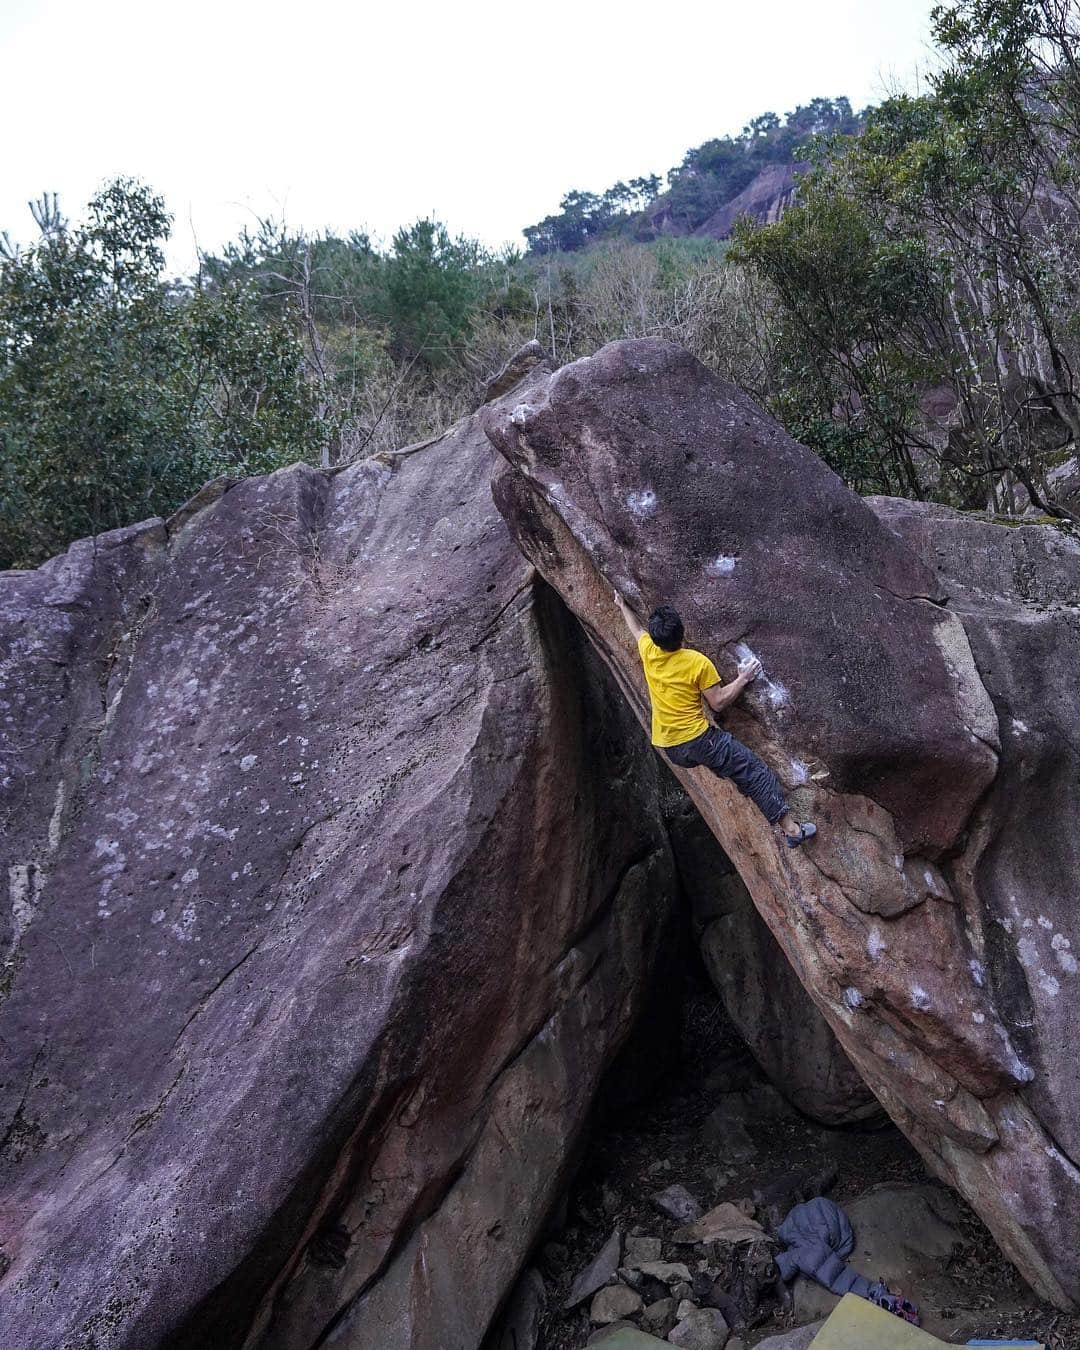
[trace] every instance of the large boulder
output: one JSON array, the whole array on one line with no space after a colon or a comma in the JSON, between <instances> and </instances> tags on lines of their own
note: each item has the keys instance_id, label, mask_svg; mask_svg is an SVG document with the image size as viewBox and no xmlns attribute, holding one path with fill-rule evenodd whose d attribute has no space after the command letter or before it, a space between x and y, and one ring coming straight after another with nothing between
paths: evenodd
<instances>
[{"instance_id":1,"label":"large boulder","mask_svg":"<svg viewBox=\"0 0 1080 1350\"><path fill-rule=\"evenodd\" d=\"M1018 587L987 588L959 607L932 556L936 518L925 521L915 547L746 397L671 344L648 340L615 344L552 375L526 398L486 411L485 427L506 461L495 482L496 500L524 550L577 615L643 723L649 706L637 654L611 596L616 584L643 616L661 600L682 610L690 643L711 653L726 677L748 652L764 660L764 673L727 723L777 770L800 817L818 821L819 839L796 853L783 847L751 804L705 770L677 774L739 872L780 947L862 1075L939 1174L961 1189L1038 1292L1065 1308L1080 1296L1080 1241L1071 1217L1080 1193L1080 1115L1072 1066L1076 1001L1067 995L1077 937L1070 930L1078 881L1074 813L1079 706L1065 659L1078 671L1076 599L1080 546L1055 534L1053 549L1025 553L1027 568L1053 567L1021 605ZM963 545L972 554L983 545L973 533Z\"/></svg>"},{"instance_id":2,"label":"large boulder","mask_svg":"<svg viewBox=\"0 0 1080 1350\"><path fill-rule=\"evenodd\" d=\"M11 889L2 924L0 1285L5 1345L72 1350L174 1346L478 1346L560 1190L597 1082L633 1020L674 887L673 867L634 727L617 696L585 680L574 624L516 551L490 498L491 448L473 419L416 452L332 474L301 467L209 491L181 515L81 543L37 571L0 577L3 868Z\"/></svg>"}]
</instances>

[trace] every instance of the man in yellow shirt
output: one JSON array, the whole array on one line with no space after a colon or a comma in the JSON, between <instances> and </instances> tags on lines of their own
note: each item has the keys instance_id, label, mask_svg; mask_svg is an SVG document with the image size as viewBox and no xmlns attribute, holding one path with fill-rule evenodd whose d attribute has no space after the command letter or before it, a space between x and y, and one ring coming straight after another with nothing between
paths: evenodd
<instances>
[{"instance_id":1,"label":"man in yellow shirt","mask_svg":"<svg viewBox=\"0 0 1080 1350\"><path fill-rule=\"evenodd\" d=\"M702 700L717 714L734 702L762 669L756 657L741 663L737 677L724 686L711 659L683 644L683 622L672 606L660 605L650 617L648 631L644 630L617 591L614 596L630 631L637 641L650 694L652 713L652 741L677 767L706 767L719 777L731 779L739 792L751 799L770 823L781 827L791 848L798 847L817 833L815 824L796 822L788 810L780 783L765 763L724 729L709 724L704 715Z\"/></svg>"}]
</instances>

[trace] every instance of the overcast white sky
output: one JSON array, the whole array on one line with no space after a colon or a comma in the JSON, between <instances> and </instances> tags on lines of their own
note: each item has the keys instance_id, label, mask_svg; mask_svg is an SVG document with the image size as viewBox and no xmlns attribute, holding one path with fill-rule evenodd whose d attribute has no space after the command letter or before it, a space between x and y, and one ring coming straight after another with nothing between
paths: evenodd
<instances>
[{"instance_id":1,"label":"overcast white sky","mask_svg":"<svg viewBox=\"0 0 1080 1350\"><path fill-rule=\"evenodd\" d=\"M578 0L457 0L393 0L372 5L354 0L184 0L0 0L0 123L5 129L0 192L0 228L23 240L33 234L25 203L46 189L58 191L68 213L76 216L97 185L118 173L139 175L165 196L176 218L171 262L186 270L200 246L211 250L259 213L283 214L296 227L366 228L384 239L400 224L434 212L453 229L498 245L552 210L570 188L600 190L619 179L668 170L693 144L739 129L762 110L785 111L813 97L846 95L859 107L897 84L910 87L929 61L928 0L687 0L646 5Z\"/></svg>"}]
</instances>

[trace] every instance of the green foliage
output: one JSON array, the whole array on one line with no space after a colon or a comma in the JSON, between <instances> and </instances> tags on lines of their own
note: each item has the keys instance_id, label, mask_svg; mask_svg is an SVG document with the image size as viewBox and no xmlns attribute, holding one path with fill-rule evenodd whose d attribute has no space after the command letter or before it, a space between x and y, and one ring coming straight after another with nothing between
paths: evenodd
<instances>
[{"instance_id":1,"label":"green foliage","mask_svg":"<svg viewBox=\"0 0 1080 1350\"><path fill-rule=\"evenodd\" d=\"M446 364L461 352L472 316L488 288L484 270L488 257L476 242L451 239L444 226L432 220L421 220L395 234L390 255L385 264L385 284L377 317L383 319L397 354L435 368Z\"/></svg>"},{"instance_id":2,"label":"green foliage","mask_svg":"<svg viewBox=\"0 0 1080 1350\"><path fill-rule=\"evenodd\" d=\"M600 194L575 190L563 197L559 212L522 231L533 253L570 252L619 232L658 195L661 181L657 174L631 179L629 184L620 181Z\"/></svg>"},{"instance_id":3,"label":"green foliage","mask_svg":"<svg viewBox=\"0 0 1080 1350\"><path fill-rule=\"evenodd\" d=\"M169 219L162 201L140 183L119 179L93 198L86 223L74 229L55 223L27 252L10 251L0 270L0 566L33 564L64 547L73 538L172 510L215 474L256 472L313 452L322 435L302 373L301 352L288 330L259 316L249 292L236 284L216 295L175 293L161 279Z\"/></svg>"},{"instance_id":4,"label":"green foliage","mask_svg":"<svg viewBox=\"0 0 1080 1350\"><path fill-rule=\"evenodd\" d=\"M835 136L818 145L814 168L801 185L800 204L764 230L741 229L733 254L769 283L780 301L780 373L773 406L790 424L836 422L879 462L881 476L913 495L934 494L961 506L985 505L994 512L1012 501L1016 484L1039 509L1069 514L1051 499L1046 477L1047 453L1080 432L1076 314L1080 308L1077 171L1080 160L1080 86L1075 9L1053 0L957 0L934 11L935 30L944 61L926 96L891 98L870 114L861 136ZM920 408L918 395L936 387L949 390L953 412L946 427L935 427ZM832 435L822 440L826 457L838 455ZM865 469L848 466L850 481L863 482Z\"/></svg>"}]
</instances>

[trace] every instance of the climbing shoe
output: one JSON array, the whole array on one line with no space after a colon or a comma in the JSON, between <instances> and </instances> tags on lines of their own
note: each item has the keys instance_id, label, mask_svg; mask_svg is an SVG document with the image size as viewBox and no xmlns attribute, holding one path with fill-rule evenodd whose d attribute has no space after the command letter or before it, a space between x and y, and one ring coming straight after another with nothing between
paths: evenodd
<instances>
[{"instance_id":1,"label":"climbing shoe","mask_svg":"<svg viewBox=\"0 0 1080 1350\"><path fill-rule=\"evenodd\" d=\"M807 822L800 825L800 834L796 837L787 836L787 844L789 848L798 848L805 842L815 836L817 832L816 824Z\"/></svg>"}]
</instances>

